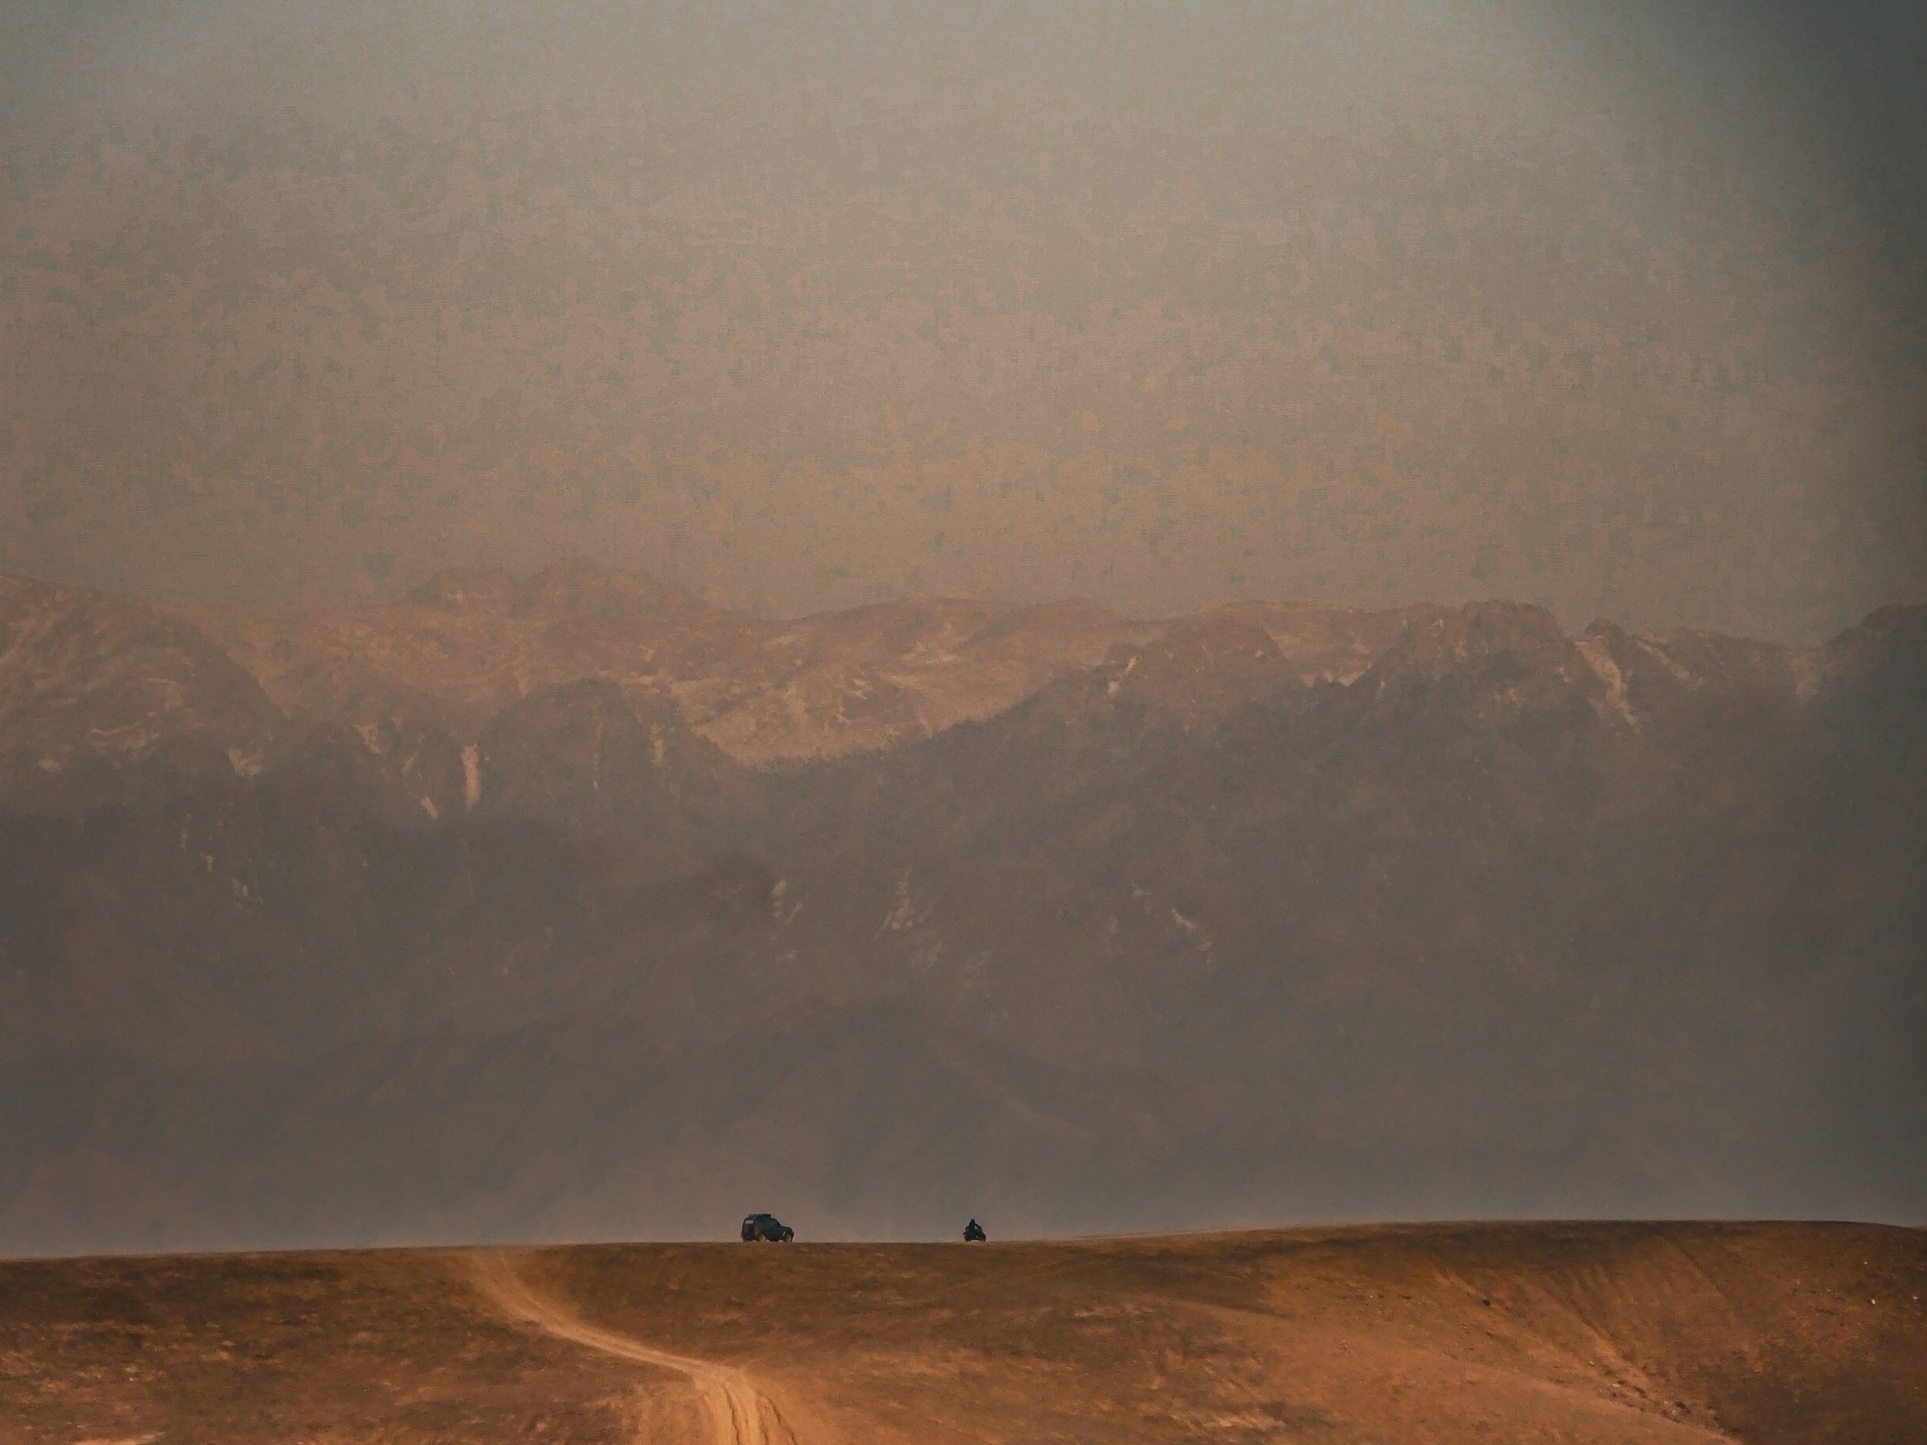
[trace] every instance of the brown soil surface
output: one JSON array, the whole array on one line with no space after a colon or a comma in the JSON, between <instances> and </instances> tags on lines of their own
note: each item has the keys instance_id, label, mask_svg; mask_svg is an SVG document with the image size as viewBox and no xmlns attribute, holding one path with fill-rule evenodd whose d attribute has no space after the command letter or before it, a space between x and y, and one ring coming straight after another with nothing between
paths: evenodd
<instances>
[{"instance_id":1,"label":"brown soil surface","mask_svg":"<svg viewBox=\"0 0 1927 1445\"><path fill-rule=\"evenodd\" d=\"M1353 1228L981 1245L611 1245L519 1251L426 1251L0 1262L0 1443L672 1441L799 1445L822 1441L989 1441L1638 1442L1743 1441L1755 1445L1917 1445L1927 1437L1927 1231L1845 1224L1511 1224Z\"/></svg>"}]
</instances>

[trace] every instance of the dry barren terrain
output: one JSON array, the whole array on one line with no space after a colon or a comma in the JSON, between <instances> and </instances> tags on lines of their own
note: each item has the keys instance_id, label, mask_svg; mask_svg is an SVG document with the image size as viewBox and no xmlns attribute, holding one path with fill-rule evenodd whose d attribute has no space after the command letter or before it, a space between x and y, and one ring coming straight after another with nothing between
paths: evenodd
<instances>
[{"instance_id":1,"label":"dry barren terrain","mask_svg":"<svg viewBox=\"0 0 1927 1445\"><path fill-rule=\"evenodd\" d=\"M15 1442L681 1441L773 1445L819 1441L1605 1441L1906 1442L1926 1440L1927 1233L1901 1228L1774 1224L1523 1224L1343 1228L989 1245L612 1245L569 1248L49 1260L0 1264L0 1441Z\"/></svg>"}]
</instances>

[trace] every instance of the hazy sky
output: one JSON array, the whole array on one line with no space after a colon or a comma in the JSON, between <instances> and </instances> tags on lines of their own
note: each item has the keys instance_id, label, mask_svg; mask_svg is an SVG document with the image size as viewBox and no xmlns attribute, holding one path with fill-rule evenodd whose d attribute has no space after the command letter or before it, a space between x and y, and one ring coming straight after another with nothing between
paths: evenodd
<instances>
[{"instance_id":1,"label":"hazy sky","mask_svg":"<svg viewBox=\"0 0 1927 1445\"><path fill-rule=\"evenodd\" d=\"M396 590L445 565L535 566L567 553L655 572L725 601L788 613L926 590L1034 599L1084 593L1129 613L1169 613L1231 596L1318 597L1369 604L1498 596L1549 602L1572 627L1595 615L1810 640L1891 599L1927 600L1927 8L1917 4L1159 3L319 4L12 2L0 22L7 144L0 193L0 569L160 593L273 600Z\"/></svg>"}]
</instances>

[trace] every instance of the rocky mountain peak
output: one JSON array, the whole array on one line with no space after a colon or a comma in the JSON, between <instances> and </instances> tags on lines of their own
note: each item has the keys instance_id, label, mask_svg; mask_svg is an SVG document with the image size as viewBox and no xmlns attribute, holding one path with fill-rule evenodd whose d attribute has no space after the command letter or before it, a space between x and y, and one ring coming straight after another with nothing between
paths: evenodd
<instances>
[{"instance_id":1,"label":"rocky mountain peak","mask_svg":"<svg viewBox=\"0 0 1927 1445\"><path fill-rule=\"evenodd\" d=\"M1107 699L1162 711L1189 729L1218 722L1241 706L1270 698L1283 688L1300 686L1297 672L1266 628L1256 621L1219 611L1170 624L1149 641L1116 646L1097 675Z\"/></svg>"},{"instance_id":2,"label":"rocky mountain peak","mask_svg":"<svg viewBox=\"0 0 1927 1445\"><path fill-rule=\"evenodd\" d=\"M1573 723L1586 718L1618 729L1634 725L1613 661L1594 639L1570 640L1547 609L1517 602L1476 602L1456 609L1435 608L1420 612L1349 691L1347 709L1355 718L1389 720L1424 715L1439 724L1449 717L1472 729L1503 728L1530 721Z\"/></svg>"},{"instance_id":3,"label":"rocky mountain peak","mask_svg":"<svg viewBox=\"0 0 1927 1445\"><path fill-rule=\"evenodd\" d=\"M1894 604L1877 610L1829 642L1823 651L1825 672L1836 681L1865 683L1894 676L1917 678L1927 669L1927 604Z\"/></svg>"},{"instance_id":4,"label":"rocky mountain peak","mask_svg":"<svg viewBox=\"0 0 1927 1445\"><path fill-rule=\"evenodd\" d=\"M1305 682L1352 682L1370 667L1414 619L1429 616L1435 609L1423 604L1375 613L1337 604L1303 601L1248 600L1221 604L1206 614L1244 620L1263 627Z\"/></svg>"},{"instance_id":5,"label":"rocky mountain peak","mask_svg":"<svg viewBox=\"0 0 1927 1445\"><path fill-rule=\"evenodd\" d=\"M1796 703L1811 665L1800 650L1758 641L1684 629L1634 635L1607 619L1596 619L1576 642L1580 652L1605 683L1612 708L1641 730L1679 731L1731 725L1744 719L1754 723Z\"/></svg>"},{"instance_id":6,"label":"rocky mountain peak","mask_svg":"<svg viewBox=\"0 0 1927 1445\"><path fill-rule=\"evenodd\" d=\"M1570 643L1549 611L1531 604L1489 601L1470 603L1458 609L1437 609L1411 621L1371 671L1376 680L1482 675L1498 659L1526 668L1562 666L1570 657Z\"/></svg>"},{"instance_id":7,"label":"rocky mountain peak","mask_svg":"<svg viewBox=\"0 0 1927 1445\"><path fill-rule=\"evenodd\" d=\"M107 801L167 777L249 777L263 770L285 722L254 679L191 622L138 600L10 577L0 579L0 787L0 795L20 806L75 807Z\"/></svg>"}]
</instances>

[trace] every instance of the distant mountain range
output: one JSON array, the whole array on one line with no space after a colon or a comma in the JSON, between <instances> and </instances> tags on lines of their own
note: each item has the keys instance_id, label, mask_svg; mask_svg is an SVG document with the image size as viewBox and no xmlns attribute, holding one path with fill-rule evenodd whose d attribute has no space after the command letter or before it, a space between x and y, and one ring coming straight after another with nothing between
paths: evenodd
<instances>
[{"instance_id":1,"label":"distant mountain range","mask_svg":"<svg viewBox=\"0 0 1927 1445\"><path fill-rule=\"evenodd\" d=\"M283 614L172 605L0 577L0 1252L713 1233L764 1207L811 1235L950 1233L973 1213L1002 1234L1366 1215L1779 1214L1927 1217L1927 608L1886 608L1817 650L1689 632L1634 636L1602 620L1572 639L1542 609L1502 602L1373 613L1313 604L1236 603L1177 620L1121 619L1096 606L923 599L781 622L706 607L673 587L571 564L533 577L447 573L396 602Z\"/></svg>"}]
</instances>

